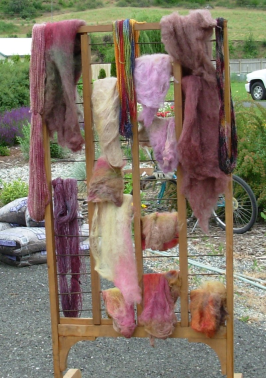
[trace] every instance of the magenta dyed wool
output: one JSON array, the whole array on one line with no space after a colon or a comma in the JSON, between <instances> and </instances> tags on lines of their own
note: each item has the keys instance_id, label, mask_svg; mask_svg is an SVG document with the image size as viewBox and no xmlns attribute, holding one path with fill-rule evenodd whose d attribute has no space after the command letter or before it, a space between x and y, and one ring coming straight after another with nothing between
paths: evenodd
<instances>
[{"instance_id":1,"label":"magenta dyed wool","mask_svg":"<svg viewBox=\"0 0 266 378\"><path fill-rule=\"evenodd\" d=\"M177 146L176 136L175 129L175 121L174 117L160 118L155 116L152 123L149 127L145 128L146 134L148 136L150 143L153 149L155 158L161 170L165 173L172 172L176 170L178 165ZM140 113L138 120L143 128L144 121L143 117L143 113ZM139 134L145 137L140 127Z\"/></svg>"},{"instance_id":2,"label":"magenta dyed wool","mask_svg":"<svg viewBox=\"0 0 266 378\"><path fill-rule=\"evenodd\" d=\"M151 345L154 346L154 338L158 338L165 339L171 335L177 322L177 318L174 312L175 300L171 293L168 281L165 275L159 273L143 274L143 288L144 292L143 305L143 310L139 318L139 324L144 326L145 330L149 335Z\"/></svg>"},{"instance_id":3,"label":"magenta dyed wool","mask_svg":"<svg viewBox=\"0 0 266 378\"><path fill-rule=\"evenodd\" d=\"M50 137L53 137L55 132L57 133L57 139L59 144L69 148L74 152L80 150L85 141L81 135L78 121L77 108L75 103L76 97L76 85L81 73L81 54L80 37L76 35L78 28L86 23L80 20L68 20L59 22L39 25L34 25L33 32L32 47L30 69L30 95L32 116L31 125L31 136L29 169L30 173L29 188L29 199L28 204L30 216L36 221L40 221L44 219L45 207L50 199L44 165L44 151L42 131L43 125L43 120L46 124Z\"/></svg>"},{"instance_id":4,"label":"magenta dyed wool","mask_svg":"<svg viewBox=\"0 0 266 378\"><path fill-rule=\"evenodd\" d=\"M219 101L216 83L211 83L197 76L190 75L183 78L182 83L182 87L185 97L185 103L183 129L181 136L178 142L178 153L179 161L183 174L183 178L182 191L188 200L195 215L199 220L199 224L204 232L208 233L208 220L217 202L219 194L224 193L227 185L227 176L220 170L218 158L219 126Z\"/></svg>"},{"instance_id":5,"label":"magenta dyed wool","mask_svg":"<svg viewBox=\"0 0 266 378\"><path fill-rule=\"evenodd\" d=\"M126 304L123 296L121 292L118 288L113 288L102 291L102 294L108 316L113 319L113 327L115 331L121 334L127 338L131 337L136 327L135 318L134 307L131 303L130 305Z\"/></svg>"},{"instance_id":6,"label":"magenta dyed wool","mask_svg":"<svg viewBox=\"0 0 266 378\"><path fill-rule=\"evenodd\" d=\"M190 11L188 15L182 16L175 12L169 15L162 17L160 24L161 24L161 38L167 52L173 57L175 61L179 61L183 68L191 74L204 77L206 80L216 82L215 69L211 61L211 47L210 40L213 33L213 29L217 24L216 20L212 18L211 13L207 10L197 10L193 11Z\"/></svg>"},{"instance_id":7,"label":"magenta dyed wool","mask_svg":"<svg viewBox=\"0 0 266 378\"><path fill-rule=\"evenodd\" d=\"M82 308L82 296L80 282L80 275L82 267L82 260L79 254L79 237L78 214L77 187L77 181L73 179L62 180L60 177L52 181L52 183L54 190L54 219L55 237L57 261L57 268L59 276L59 285L61 297L61 303L64 315L67 317L78 317L79 313ZM71 279L68 279L68 275L70 275Z\"/></svg>"},{"instance_id":8,"label":"magenta dyed wool","mask_svg":"<svg viewBox=\"0 0 266 378\"><path fill-rule=\"evenodd\" d=\"M135 59L134 79L135 89L137 97L137 102L143 105L142 117L145 127L150 126L159 107L163 105L164 100L170 85L170 78L172 74L172 58L166 54L153 54L151 55L144 55Z\"/></svg>"}]
</instances>

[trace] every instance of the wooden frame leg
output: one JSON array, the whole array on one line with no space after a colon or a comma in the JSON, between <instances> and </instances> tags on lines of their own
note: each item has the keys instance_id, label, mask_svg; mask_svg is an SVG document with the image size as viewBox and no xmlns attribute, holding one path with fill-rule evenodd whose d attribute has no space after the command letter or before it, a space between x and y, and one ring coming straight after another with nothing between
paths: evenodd
<instances>
[{"instance_id":1,"label":"wooden frame leg","mask_svg":"<svg viewBox=\"0 0 266 378\"><path fill-rule=\"evenodd\" d=\"M69 370L68 370L66 374L65 373L64 378L82 378L81 373L82 372L78 369L71 369Z\"/></svg>"}]
</instances>

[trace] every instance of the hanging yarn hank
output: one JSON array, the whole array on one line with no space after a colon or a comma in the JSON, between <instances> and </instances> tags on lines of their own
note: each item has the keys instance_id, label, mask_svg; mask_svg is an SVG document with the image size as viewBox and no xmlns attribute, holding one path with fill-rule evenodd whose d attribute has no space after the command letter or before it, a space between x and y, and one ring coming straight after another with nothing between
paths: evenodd
<instances>
[{"instance_id":1,"label":"hanging yarn hank","mask_svg":"<svg viewBox=\"0 0 266 378\"><path fill-rule=\"evenodd\" d=\"M62 180L60 177L52 181L52 183L54 190L54 218L55 240L57 260L57 266L59 277L59 285L61 297L61 303L63 312L65 317L78 317L81 309L82 309L82 296L80 284L80 274L82 267L82 261L79 255L79 231L77 215L78 211L77 192L77 182L73 179ZM68 283L67 275L70 271L71 275L70 283Z\"/></svg>"},{"instance_id":2,"label":"hanging yarn hank","mask_svg":"<svg viewBox=\"0 0 266 378\"><path fill-rule=\"evenodd\" d=\"M127 19L113 22L113 34L115 50L115 56L117 76L117 83L120 100L120 114L119 131L121 135L127 138L132 138L132 125L131 120L136 118L137 111L136 104L136 97L133 77L135 65L135 58L139 56L139 49L138 44L139 32L134 31L134 25L137 21L131 19Z\"/></svg>"},{"instance_id":3,"label":"hanging yarn hank","mask_svg":"<svg viewBox=\"0 0 266 378\"><path fill-rule=\"evenodd\" d=\"M220 102L219 125L219 165L221 170L227 174L232 173L236 165L237 153L237 136L233 103L231 94L231 90L230 93L231 121L231 146L228 145L227 127L225 118L224 95L224 54L223 50L224 30L224 18L217 18L216 35L216 73L218 90Z\"/></svg>"}]
</instances>

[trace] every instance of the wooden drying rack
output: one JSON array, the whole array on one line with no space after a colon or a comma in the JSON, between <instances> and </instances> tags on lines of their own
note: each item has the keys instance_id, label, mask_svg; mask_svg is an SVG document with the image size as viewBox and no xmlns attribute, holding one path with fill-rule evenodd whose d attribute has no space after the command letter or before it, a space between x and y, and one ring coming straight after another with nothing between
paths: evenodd
<instances>
[{"instance_id":1,"label":"wooden drying rack","mask_svg":"<svg viewBox=\"0 0 266 378\"><path fill-rule=\"evenodd\" d=\"M46 208L45 222L46 227L47 258L49 282L53 352L54 372L55 378L81 378L81 373L79 369L69 369L63 377L63 373L67 368L67 359L70 348L76 343L83 340L93 341L98 337L114 337L121 336L114 331L111 319L103 318L101 314L100 287L100 280L98 274L94 269L94 260L90 253L92 304L92 318L72 318L60 317L58 291L53 214L52 202ZM227 306L229 317L226 323L214 337L210 339L192 330L189 324L189 304L187 236L186 215L186 201L180 190L182 175L180 169L178 169L177 191L179 220L183 226L180 231L179 238L179 264L182 283L180 299L181 303L181 320L177 325L171 337L176 338L185 338L192 342L197 342L208 344L217 354L220 360L222 372L228 378L241 378L243 374L234 374L234 354L233 343L234 339L233 318L233 238L232 179L229 183L226 198L226 276ZM83 26L78 31L81 38L82 64L83 90L85 133L85 151L87 180L90 180L94 163L94 141L91 105L92 82L91 65L90 33L101 32L112 32L112 24L107 25ZM136 211L134 219L135 247L139 283L142 288L143 262L141 240L140 215L141 217L139 155L138 128L137 121L132 119L133 127L133 142L132 146L133 168L133 200ZM176 135L178 140L182 130L182 97L181 84L182 72L180 64L174 62L173 69L175 79L174 84L174 103L176 126ZM227 25L225 20L224 31L225 84L225 104L226 120L230 125L230 88ZM49 187L52 194L51 175L51 163L49 153L49 138L45 124L43 128L46 157L46 170ZM144 24L135 24L135 30L160 30L160 23L146 23ZM148 337L143 327L137 326L133 337ZM94 203L88 202L89 225L91 225L94 208ZM137 305L137 314L141 314L141 306Z\"/></svg>"}]
</instances>

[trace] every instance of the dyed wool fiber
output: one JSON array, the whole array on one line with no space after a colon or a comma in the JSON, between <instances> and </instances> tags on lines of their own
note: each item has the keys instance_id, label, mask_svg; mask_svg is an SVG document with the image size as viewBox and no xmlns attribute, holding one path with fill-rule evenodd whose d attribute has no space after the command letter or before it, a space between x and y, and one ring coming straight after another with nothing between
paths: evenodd
<instances>
[{"instance_id":1,"label":"dyed wool fiber","mask_svg":"<svg viewBox=\"0 0 266 378\"><path fill-rule=\"evenodd\" d=\"M228 314L226 308L226 290L224 286L221 282L217 281L209 281L202 284L198 289L191 291L190 296L191 328L198 332L204 333L208 337L213 337L223 324Z\"/></svg>"},{"instance_id":2,"label":"dyed wool fiber","mask_svg":"<svg viewBox=\"0 0 266 378\"><path fill-rule=\"evenodd\" d=\"M88 195L88 201L97 202L106 202L104 201L112 202L119 207L122 205L123 199L123 195L124 185L122 169L119 167L114 167L109 164L104 157L100 157L95 164L92 176L89 184Z\"/></svg>"},{"instance_id":3,"label":"dyed wool fiber","mask_svg":"<svg viewBox=\"0 0 266 378\"><path fill-rule=\"evenodd\" d=\"M118 288L112 288L103 291L102 294L104 301L106 309L107 315L113 319L113 327L115 331L121 334L127 338L131 337L136 327L135 318L134 308L133 304L127 305L125 301L121 292Z\"/></svg>"},{"instance_id":4,"label":"dyed wool fiber","mask_svg":"<svg viewBox=\"0 0 266 378\"><path fill-rule=\"evenodd\" d=\"M140 136L145 139L146 139L148 135L150 144L153 149L155 158L159 166L164 173L172 172L176 170L178 164L177 145L175 129L175 121L174 117L160 118L155 116L151 125L146 128L146 133L142 132L143 124L143 118L141 112L138 117L138 121L140 122L141 126L139 130Z\"/></svg>"},{"instance_id":5,"label":"dyed wool fiber","mask_svg":"<svg viewBox=\"0 0 266 378\"><path fill-rule=\"evenodd\" d=\"M82 308L82 296L80 282L80 274L82 266L82 261L79 255L79 238L78 213L77 190L77 182L73 179L62 180L60 177L52 181L52 183L54 190L54 218L55 240L57 260L57 266L59 277L59 284L62 309L65 317L78 317L79 313ZM71 273L71 277L68 283L67 273Z\"/></svg>"},{"instance_id":6,"label":"dyed wool fiber","mask_svg":"<svg viewBox=\"0 0 266 378\"><path fill-rule=\"evenodd\" d=\"M78 119L78 109L76 103L76 86L81 74L81 51L80 36L76 34L80 26L85 25L85 22L81 20L67 20L54 23L47 23L45 27L45 51L46 79L44 109L44 119L48 128L50 137L57 133L57 140L60 145L67 147L74 152L81 150L84 143L84 139L81 135Z\"/></svg>"},{"instance_id":7,"label":"dyed wool fiber","mask_svg":"<svg viewBox=\"0 0 266 378\"><path fill-rule=\"evenodd\" d=\"M103 277L114 283L121 291L127 305L141 302L141 291L138 285L137 271L131 234L131 226L133 214L132 196L128 194L123 194L123 203L121 207L117 207L111 202L107 202L97 203L95 207L90 235L90 247L95 260L95 270Z\"/></svg>"},{"instance_id":8,"label":"dyed wool fiber","mask_svg":"<svg viewBox=\"0 0 266 378\"><path fill-rule=\"evenodd\" d=\"M101 154L104 156L111 166L118 167L123 167L123 153L120 145L119 130L119 116L120 104L119 95L117 89L117 79L113 77L94 81L92 95L92 105L94 126L98 134L101 151Z\"/></svg>"},{"instance_id":9,"label":"dyed wool fiber","mask_svg":"<svg viewBox=\"0 0 266 378\"><path fill-rule=\"evenodd\" d=\"M187 76L182 79L182 88L185 98L185 103L183 129L178 144L178 158L183 174L182 192L188 200L196 218L198 218L200 227L206 234L208 231L208 221L213 209L215 208L219 195L225 192L227 183L227 177L219 168L218 148L219 138L219 101L216 83L211 83L197 76Z\"/></svg>"},{"instance_id":10,"label":"dyed wool fiber","mask_svg":"<svg viewBox=\"0 0 266 378\"><path fill-rule=\"evenodd\" d=\"M36 25L33 27L30 69L30 96L31 118L31 128L29 162L29 186L28 207L31 217L37 221L41 221L44 219L45 207L49 203L50 197L45 170L44 157L43 134L42 129L43 125L42 121L42 117L44 106L45 74L45 62L44 58L45 50L45 40L44 36L45 30L45 24Z\"/></svg>"},{"instance_id":11,"label":"dyed wool fiber","mask_svg":"<svg viewBox=\"0 0 266 378\"><path fill-rule=\"evenodd\" d=\"M216 25L216 20L212 18L211 13L207 10L193 10L195 11L190 11L188 15L182 16L175 12L167 16L163 16L160 22L161 26L161 38L167 52L173 57L175 61L179 61L182 66L191 74L205 78L207 81L216 82L215 69L211 61L211 47L210 40L213 33L213 29Z\"/></svg>"},{"instance_id":12,"label":"dyed wool fiber","mask_svg":"<svg viewBox=\"0 0 266 378\"><path fill-rule=\"evenodd\" d=\"M177 245L179 240L178 235L178 212L168 212L160 213L156 212L151 214L146 215L141 218L142 247L143 249L148 248L155 250L164 251Z\"/></svg>"},{"instance_id":13,"label":"dyed wool fiber","mask_svg":"<svg viewBox=\"0 0 266 378\"><path fill-rule=\"evenodd\" d=\"M142 115L143 122L145 127L149 127L152 123L153 119L159 108L159 107L163 105L165 97L169 89L172 72L172 58L166 54L154 54L150 55L146 55L136 58L135 62L134 77L134 81L137 100L143 106Z\"/></svg>"},{"instance_id":14,"label":"dyed wool fiber","mask_svg":"<svg viewBox=\"0 0 266 378\"><path fill-rule=\"evenodd\" d=\"M144 326L145 331L149 334L151 346L154 346L154 338L165 339L171 335L177 322L177 318L174 312L175 301L171 294L170 288L165 274L155 273L143 275L143 289L144 293L143 304L143 310L138 320L140 325Z\"/></svg>"}]
</instances>

